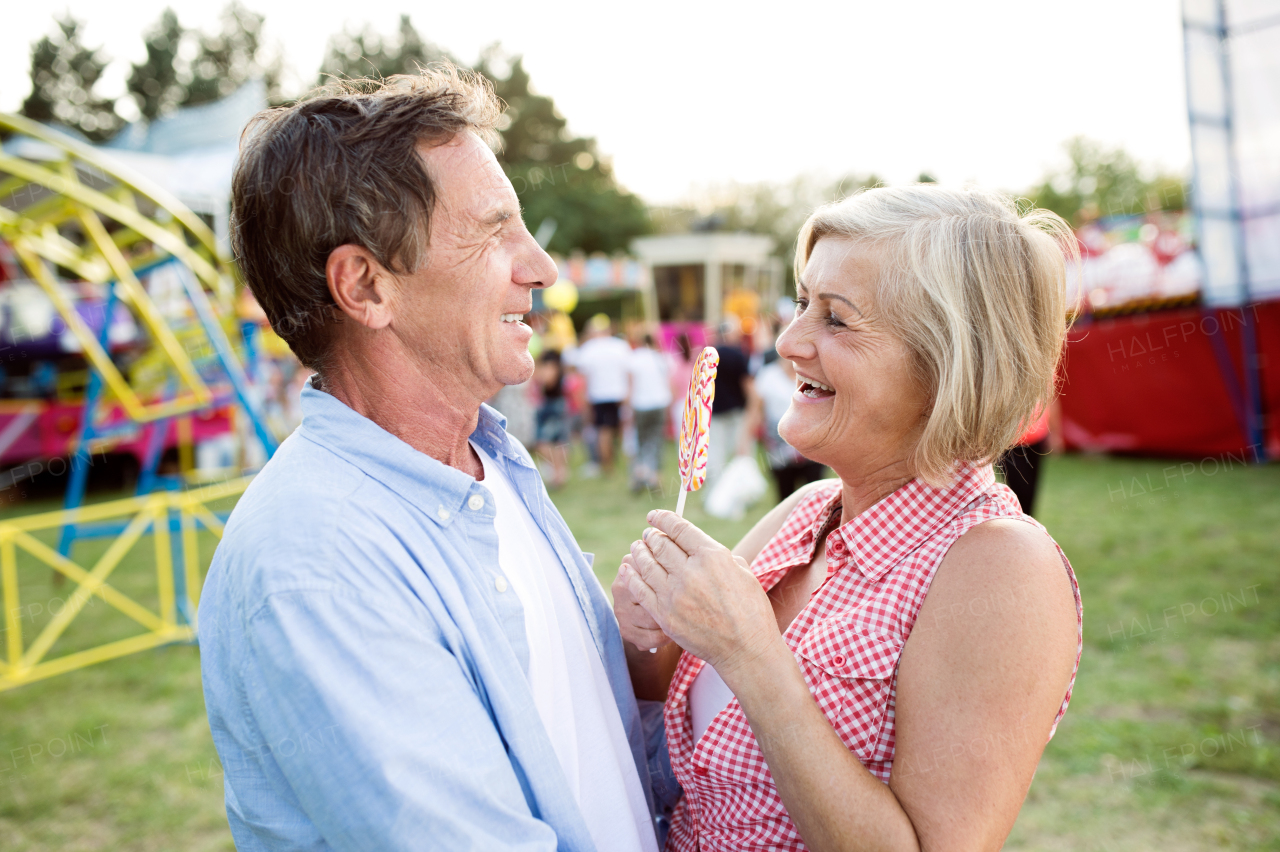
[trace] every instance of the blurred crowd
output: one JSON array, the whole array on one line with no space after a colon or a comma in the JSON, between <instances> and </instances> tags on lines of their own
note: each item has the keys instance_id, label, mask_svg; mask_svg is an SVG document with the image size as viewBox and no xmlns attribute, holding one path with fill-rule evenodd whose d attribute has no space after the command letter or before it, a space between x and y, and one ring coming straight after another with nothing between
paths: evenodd
<instances>
[{"instance_id":1,"label":"blurred crowd","mask_svg":"<svg viewBox=\"0 0 1280 852\"><path fill-rule=\"evenodd\" d=\"M531 381L506 388L489 402L508 419L507 430L534 453L549 489L560 488L573 477L585 479L611 475L620 464L627 467L630 490L658 492L679 487L674 481L663 484L661 473L665 444L678 440L682 414L695 360L701 349L687 332L668 333L639 321L621 325L603 313L591 317L578 336L563 314L534 313L529 320L535 332L531 348L537 365ZM774 340L793 314L791 301L783 300L774 312L743 320L730 313L708 339L719 353L705 493L709 495L730 461L740 456L755 459L760 444L780 498L823 475L823 467L802 457L778 436L778 424L797 386L791 363L778 357ZM570 459L580 459L575 470Z\"/></svg>"}]
</instances>

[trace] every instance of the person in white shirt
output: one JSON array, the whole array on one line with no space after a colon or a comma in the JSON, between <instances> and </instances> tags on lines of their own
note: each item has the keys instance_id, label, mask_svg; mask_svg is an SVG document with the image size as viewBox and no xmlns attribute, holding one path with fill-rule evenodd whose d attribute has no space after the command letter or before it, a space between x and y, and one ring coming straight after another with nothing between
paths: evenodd
<instances>
[{"instance_id":1,"label":"person in white shirt","mask_svg":"<svg viewBox=\"0 0 1280 852\"><path fill-rule=\"evenodd\" d=\"M628 369L630 388L628 399L633 415L637 438L637 450L631 473L631 490L636 493L645 488L657 490L661 487L659 472L667 409L672 400L669 377L670 371L669 359L657 347L652 334L645 333L642 346L632 351Z\"/></svg>"},{"instance_id":2,"label":"person in white shirt","mask_svg":"<svg viewBox=\"0 0 1280 852\"><path fill-rule=\"evenodd\" d=\"M600 852L658 852L657 840L649 821L644 792L631 760L629 744L612 696L610 683L564 566L511 479L490 453L474 443L470 444L483 463L484 477L478 482L493 495L498 559L502 574L522 606L529 657L528 679L537 713L543 723L572 794L579 801L590 834Z\"/></svg>"},{"instance_id":3,"label":"person in white shirt","mask_svg":"<svg viewBox=\"0 0 1280 852\"><path fill-rule=\"evenodd\" d=\"M626 342L613 336L613 322L606 314L597 314L588 321L588 339L572 353L571 364L585 377L587 397L592 407L593 421L598 434L600 464L606 476L612 473L614 461L614 447L621 420L621 407L628 394L628 368L632 351Z\"/></svg>"},{"instance_id":4,"label":"person in white shirt","mask_svg":"<svg viewBox=\"0 0 1280 852\"><path fill-rule=\"evenodd\" d=\"M778 429L780 421L789 408L797 387L797 379L793 363L786 359L778 358L760 368L755 378L755 421L763 423L764 443L768 465L777 486L777 500L784 500L802 486L825 477L825 466L804 457L781 438Z\"/></svg>"}]
</instances>

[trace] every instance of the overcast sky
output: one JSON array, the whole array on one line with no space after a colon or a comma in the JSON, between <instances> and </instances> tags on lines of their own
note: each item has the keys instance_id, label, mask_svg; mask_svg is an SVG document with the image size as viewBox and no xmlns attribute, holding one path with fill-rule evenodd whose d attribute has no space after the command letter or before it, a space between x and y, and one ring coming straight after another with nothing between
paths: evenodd
<instances>
[{"instance_id":1,"label":"overcast sky","mask_svg":"<svg viewBox=\"0 0 1280 852\"><path fill-rule=\"evenodd\" d=\"M893 181L911 180L924 169L945 181L975 180L999 188L1023 190L1062 158L1061 142L1078 133L1125 148L1146 164L1182 171L1189 161L1178 0L1072 0L1066 4L1017 0L723 4L659 0L622 4L591 2L350 3L333 0L247 0L247 6L266 15L269 39L279 41L296 82L314 80L328 36L347 24L369 23L391 33L403 11L423 35L468 62L495 40L524 57L536 89L552 96L576 133L595 136L626 186L654 204L681 200L695 187L728 181L785 180L798 174L877 173ZM117 59L103 92L122 93L128 63L145 56L140 34L170 4L188 27L214 27L221 0L67 0L54 4L7 1L0 36L0 111L15 111L28 92L29 45L53 27L50 8L67 9L86 24L86 39Z\"/></svg>"}]
</instances>

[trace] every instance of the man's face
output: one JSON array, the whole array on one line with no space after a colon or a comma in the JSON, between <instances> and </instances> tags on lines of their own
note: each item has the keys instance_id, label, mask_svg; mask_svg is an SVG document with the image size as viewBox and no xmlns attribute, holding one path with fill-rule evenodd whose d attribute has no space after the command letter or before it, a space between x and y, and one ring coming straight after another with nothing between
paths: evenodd
<instances>
[{"instance_id":1,"label":"man's face","mask_svg":"<svg viewBox=\"0 0 1280 852\"><path fill-rule=\"evenodd\" d=\"M392 325L429 379L483 401L505 385L522 383L530 378L535 366L527 348L533 331L521 319L532 307L531 288L549 286L558 278L554 262L536 243L522 221L517 195L489 148L476 135L465 131L445 145L418 148L436 188L436 202L431 217L426 263L414 273L400 277Z\"/></svg>"}]
</instances>

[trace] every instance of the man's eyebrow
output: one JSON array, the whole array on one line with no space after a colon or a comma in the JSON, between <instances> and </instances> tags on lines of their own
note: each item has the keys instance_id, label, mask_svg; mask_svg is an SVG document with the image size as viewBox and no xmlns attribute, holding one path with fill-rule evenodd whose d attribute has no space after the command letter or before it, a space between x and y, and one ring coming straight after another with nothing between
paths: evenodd
<instances>
[{"instance_id":1,"label":"man's eyebrow","mask_svg":"<svg viewBox=\"0 0 1280 852\"><path fill-rule=\"evenodd\" d=\"M490 226L502 224L514 217L517 214L511 208L501 208L492 212L483 219L483 224Z\"/></svg>"},{"instance_id":2,"label":"man's eyebrow","mask_svg":"<svg viewBox=\"0 0 1280 852\"><path fill-rule=\"evenodd\" d=\"M861 316L864 316L861 310L850 300L842 295L831 293L821 293L817 295L819 299L833 300L837 300L845 303Z\"/></svg>"}]
</instances>

